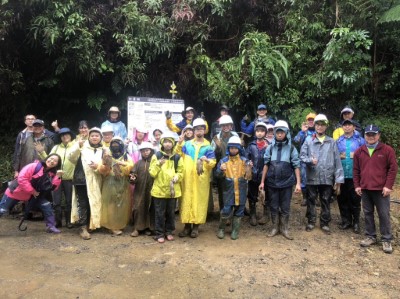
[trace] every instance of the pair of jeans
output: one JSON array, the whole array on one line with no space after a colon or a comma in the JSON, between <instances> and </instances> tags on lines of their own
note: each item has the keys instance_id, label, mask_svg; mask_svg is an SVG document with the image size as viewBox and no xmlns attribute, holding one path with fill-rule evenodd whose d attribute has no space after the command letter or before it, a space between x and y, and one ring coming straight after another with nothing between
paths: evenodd
<instances>
[{"instance_id":1,"label":"pair of jeans","mask_svg":"<svg viewBox=\"0 0 400 299\"><path fill-rule=\"evenodd\" d=\"M245 205L239 204L241 205L225 205L223 209L221 211L221 217L226 218L232 217L231 216L231 214L236 217L243 217L244 215Z\"/></svg>"},{"instance_id":2,"label":"pair of jeans","mask_svg":"<svg viewBox=\"0 0 400 299\"><path fill-rule=\"evenodd\" d=\"M153 197L153 199L155 210L155 230L156 238L165 237L163 236L171 235L175 229L175 212L176 198L159 198Z\"/></svg>"},{"instance_id":3,"label":"pair of jeans","mask_svg":"<svg viewBox=\"0 0 400 299\"><path fill-rule=\"evenodd\" d=\"M342 223L343 224L351 224L349 225L359 224L359 220L361 207L361 197L357 195L355 191L353 179L349 178L345 178L344 184L341 184L341 194L337 197Z\"/></svg>"},{"instance_id":4,"label":"pair of jeans","mask_svg":"<svg viewBox=\"0 0 400 299\"><path fill-rule=\"evenodd\" d=\"M377 191L375 190L367 190L363 189L361 197L362 201L362 205L365 218L365 226L366 236L376 239L376 230L374 218L374 208L376 208L378 214L381 237L382 241L391 241L393 238L391 231L390 212L390 196L383 197L382 190Z\"/></svg>"},{"instance_id":5,"label":"pair of jeans","mask_svg":"<svg viewBox=\"0 0 400 299\"><path fill-rule=\"evenodd\" d=\"M320 222L320 226L322 227L329 224L331 220L330 207L330 200L332 193L332 185L307 185L308 196L307 201L307 208L306 217L308 218L308 222L314 224L316 223L316 201L319 193L320 197L321 207Z\"/></svg>"},{"instance_id":6,"label":"pair of jeans","mask_svg":"<svg viewBox=\"0 0 400 299\"><path fill-rule=\"evenodd\" d=\"M271 215L274 216L278 215L287 216L290 214L290 204L292 196L293 189L292 187L282 188L276 188L268 187L268 192L270 200L270 207Z\"/></svg>"},{"instance_id":7,"label":"pair of jeans","mask_svg":"<svg viewBox=\"0 0 400 299\"><path fill-rule=\"evenodd\" d=\"M36 197L38 198L31 197L31 202L28 203L25 208L33 209L35 208L39 208L42 212L45 219L49 217L54 215L52 207L50 202L43 196ZM0 216L5 215L3 214L8 214L9 212L19 201L11 198L6 195L4 195L0 203Z\"/></svg>"},{"instance_id":8,"label":"pair of jeans","mask_svg":"<svg viewBox=\"0 0 400 299\"><path fill-rule=\"evenodd\" d=\"M83 226L87 226L89 225L90 217L90 207L89 200L87 192L87 188L86 185L75 185L75 189L78 203L78 208L79 220L78 225Z\"/></svg>"}]
</instances>

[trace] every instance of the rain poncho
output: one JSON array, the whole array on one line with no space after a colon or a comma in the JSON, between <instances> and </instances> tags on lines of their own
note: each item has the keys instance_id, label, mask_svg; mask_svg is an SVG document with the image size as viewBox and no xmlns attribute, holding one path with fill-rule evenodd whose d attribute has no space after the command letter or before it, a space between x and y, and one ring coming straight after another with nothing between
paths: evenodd
<instances>
[{"instance_id":1,"label":"rain poncho","mask_svg":"<svg viewBox=\"0 0 400 299\"><path fill-rule=\"evenodd\" d=\"M104 158L101 166L100 166L99 171L104 177L103 182L101 200L101 226L113 230L121 230L128 224L130 216L131 206L131 201L128 177L133 166L133 162L130 156L126 154L124 154L118 158L110 157L111 167L106 162ZM125 164L126 165L119 165L118 162Z\"/></svg>"},{"instance_id":2,"label":"rain poncho","mask_svg":"<svg viewBox=\"0 0 400 299\"><path fill-rule=\"evenodd\" d=\"M133 196L133 226L135 230L142 231L146 229L154 230L154 222L151 218L151 190L153 183L153 179L150 175L149 171L150 163L152 155L144 159L139 160L133 167L132 172L136 177L135 185Z\"/></svg>"},{"instance_id":3,"label":"rain poncho","mask_svg":"<svg viewBox=\"0 0 400 299\"><path fill-rule=\"evenodd\" d=\"M127 137L127 130L125 124L121 121L114 122L110 122L108 119L107 121L103 122L101 126L101 130L102 129L105 127L111 127L113 128L113 132L115 137L121 137L124 141Z\"/></svg>"},{"instance_id":4,"label":"rain poncho","mask_svg":"<svg viewBox=\"0 0 400 299\"><path fill-rule=\"evenodd\" d=\"M209 142L205 138L203 143L198 144L194 138L194 140L186 141L182 148L177 145L176 152L183 158L184 171L182 197L180 208L181 219L182 223L188 223L201 224L205 223L207 214L211 172L216 163L216 160L214 152ZM204 156L210 160L209 163L202 161L204 173L200 175L197 174L197 170L196 168L198 159Z\"/></svg>"},{"instance_id":5,"label":"rain poncho","mask_svg":"<svg viewBox=\"0 0 400 299\"><path fill-rule=\"evenodd\" d=\"M136 127L133 132L133 137L131 142L129 142L127 149L127 151L131 157L134 163L137 163L140 159L141 161L141 154L139 148L140 143L138 143L137 136L137 132ZM142 141L141 142L150 140L149 139L149 134L150 133L146 132Z\"/></svg>"},{"instance_id":6,"label":"rain poncho","mask_svg":"<svg viewBox=\"0 0 400 299\"><path fill-rule=\"evenodd\" d=\"M89 200L91 217L89 227L89 229L93 229L100 228L101 202L101 195L102 177L96 168L95 170L89 167L91 161L100 165L102 161L103 149L102 147L95 148L90 145L88 141L86 141L81 149L78 142L75 143L71 152L68 158L72 161L77 161L80 154L85 177L87 189L87 192ZM76 217L72 214L71 218L75 221ZM73 208L73 211L77 210Z\"/></svg>"}]
</instances>

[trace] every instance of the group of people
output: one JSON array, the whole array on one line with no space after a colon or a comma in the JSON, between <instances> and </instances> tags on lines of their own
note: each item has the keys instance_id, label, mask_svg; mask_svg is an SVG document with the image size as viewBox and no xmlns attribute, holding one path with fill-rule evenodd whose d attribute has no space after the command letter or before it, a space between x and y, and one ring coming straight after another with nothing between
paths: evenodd
<instances>
[{"instance_id":1,"label":"group of people","mask_svg":"<svg viewBox=\"0 0 400 299\"><path fill-rule=\"evenodd\" d=\"M340 228L360 233L361 200L364 213L366 239L361 241L360 246L370 246L378 242L374 219L374 208L378 212L383 251L391 254L390 198L398 168L394 151L391 147L380 142L380 129L372 124L365 127L364 132L358 122L353 119L354 111L349 107L344 108L332 138L325 134L330 121L322 114L308 113L299 133L293 139L287 122L269 117L266 105L260 104L257 109L257 117L252 121L246 116L240 121L240 132L237 133L227 106L221 106L221 117L211 125L211 142L205 138L209 128L204 116L198 117L194 108L188 106L182 114L183 120L173 124L170 111L165 112L167 130L155 129L150 136L146 128L137 124L130 139L126 127L120 120L121 113L117 107L110 107L108 118L100 127L89 127L86 121L79 122L79 133L76 137L69 128L58 128L57 121L51 123L56 133L45 130L43 121L30 114L25 117L26 128L17 136L14 158L15 179L6 191L0 203L0 216L8 212L18 201L32 202L43 211L48 232L59 233L63 218L61 204L62 194L66 203L64 215L67 227L80 226L80 236L86 240L91 238L91 231L101 227L107 228L115 235L120 235L129 222L133 223L132 238L141 234L152 235L160 243L174 240L175 214L177 208L184 227L178 237L199 237L199 225L205 224L209 205L212 201L212 184L217 186L220 215L217 237L224 240L226 226L232 224L230 237L234 240L238 239L242 217L248 211L251 225L265 224L271 220L271 229L267 236L272 237L280 233L287 239L293 239L289 232L290 206L293 192L302 193L307 217L306 231L313 231L317 221L317 206L321 207L319 222L322 231L329 235L331 218L330 207L333 195L337 196L341 219ZM263 206L262 216L257 219L256 207L259 200ZM180 134L177 140L171 132Z\"/></svg>"}]
</instances>

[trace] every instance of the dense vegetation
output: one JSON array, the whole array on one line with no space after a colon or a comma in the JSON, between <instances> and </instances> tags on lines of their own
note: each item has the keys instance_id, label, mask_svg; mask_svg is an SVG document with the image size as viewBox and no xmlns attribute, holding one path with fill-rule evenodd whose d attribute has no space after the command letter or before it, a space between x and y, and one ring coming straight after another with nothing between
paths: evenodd
<instances>
[{"instance_id":1,"label":"dense vegetation","mask_svg":"<svg viewBox=\"0 0 400 299\"><path fill-rule=\"evenodd\" d=\"M0 87L2 120L0 127L2 144L9 149L19 129L23 128L22 117L28 112L33 112L48 121L58 119L62 124L74 127L78 119L88 118L96 122L103 118L106 110L113 103L124 109L127 95L168 97L169 84L175 80L181 97L191 104L206 111L207 116L214 119L213 108L221 102L236 108L238 115L252 113L259 102L267 103L272 113L290 121L296 132L305 114L311 109L328 114L333 124L337 121L341 106L349 104L356 110L356 118L364 124L373 121L383 127L385 140L398 149L400 142L400 130L396 122L400 109L400 0L366 0L164 0L142 0L136 1L106 0L0 0Z\"/></svg>"}]
</instances>

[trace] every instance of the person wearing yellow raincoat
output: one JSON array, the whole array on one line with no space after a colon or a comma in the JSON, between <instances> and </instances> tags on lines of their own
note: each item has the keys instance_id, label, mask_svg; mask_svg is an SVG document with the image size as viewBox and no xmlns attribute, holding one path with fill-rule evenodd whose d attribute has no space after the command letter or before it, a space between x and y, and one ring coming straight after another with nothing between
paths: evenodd
<instances>
[{"instance_id":1,"label":"person wearing yellow raincoat","mask_svg":"<svg viewBox=\"0 0 400 299\"><path fill-rule=\"evenodd\" d=\"M184 143L183 146L177 146L176 151L183 158L184 170L182 200L180 207L181 220L185 225L184 230L178 234L182 237L190 236L194 238L198 237L198 231L199 225L205 223L207 214L211 172L216 163L216 159L215 154L211 146L209 141L204 138L206 125L203 119L197 117L193 123L195 138Z\"/></svg>"},{"instance_id":2,"label":"person wearing yellow raincoat","mask_svg":"<svg viewBox=\"0 0 400 299\"><path fill-rule=\"evenodd\" d=\"M161 147L159 152L152 156L151 162L149 170L150 174L154 179L154 183L151 192L153 198L155 209L155 239L160 243L164 243L165 237L169 241L174 241L173 233L175 229L175 213L176 199L181 196L181 183L183 176L183 161L179 155L172 153L176 143L173 135L167 132L161 136L160 143Z\"/></svg>"},{"instance_id":3,"label":"person wearing yellow raincoat","mask_svg":"<svg viewBox=\"0 0 400 299\"><path fill-rule=\"evenodd\" d=\"M88 228L92 230L100 227L101 199L101 195L102 177L98 170L102 160L103 152L101 130L96 127L89 129L89 136L87 141L81 140L75 143L68 158L71 162L76 164L73 181L77 182L77 174L76 170L80 170L79 177L80 183L75 183L75 189L78 200L78 205L79 219L78 223L81 227L80 236L85 240L89 240L91 237L88 231Z\"/></svg>"},{"instance_id":4,"label":"person wearing yellow raincoat","mask_svg":"<svg viewBox=\"0 0 400 299\"><path fill-rule=\"evenodd\" d=\"M110 143L109 152L106 152L103 156L102 162L99 168L99 172L103 175L103 181L101 199L101 226L107 228L115 235L121 235L123 230L129 222L131 206L130 205L131 201L129 183L129 174L133 166L132 158L128 155L124 149L124 141L119 137L113 137Z\"/></svg>"}]
</instances>

